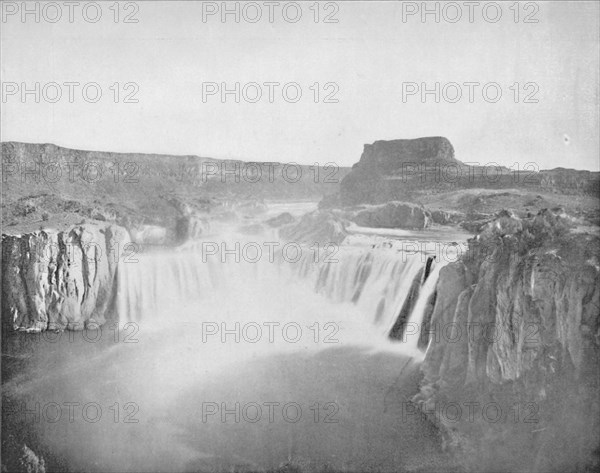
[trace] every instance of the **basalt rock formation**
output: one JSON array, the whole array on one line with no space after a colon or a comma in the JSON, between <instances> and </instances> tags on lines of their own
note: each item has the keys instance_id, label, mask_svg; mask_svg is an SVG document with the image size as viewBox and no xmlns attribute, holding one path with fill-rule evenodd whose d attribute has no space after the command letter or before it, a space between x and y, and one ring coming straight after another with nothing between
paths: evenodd
<instances>
[{"instance_id":1,"label":"basalt rock formation","mask_svg":"<svg viewBox=\"0 0 600 473\"><path fill-rule=\"evenodd\" d=\"M126 247L130 241L128 232L121 227L109 224L89 224L74 226L63 231L44 230L18 235L2 235L2 305L3 327L20 331L37 332L47 330L79 330L104 324L110 316L111 306L115 294L114 287L119 258L135 258L132 253L135 249Z\"/></svg>"},{"instance_id":2,"label":"basalt rock formation","mask_svg":"<svg viewBox=\"0 0 600 473\"><path fill-rule=\"evenodd\" d=\"M424 376L420 392L413 401L445 431L447 440L475 471L496 471L501 464L503 471L584 471L600 464L599 451L600 403L598 399L600 355L600 265L598 254L600 240L596 234L577 231L568 216L546 210L531 218L521 219L507 211L486 226L480 234L469 242L469 249L458 262L450 263L441 270L432 312L425 320L422 335L425 346L429 343L422 369Z\"/></svg>"}]
</instances>

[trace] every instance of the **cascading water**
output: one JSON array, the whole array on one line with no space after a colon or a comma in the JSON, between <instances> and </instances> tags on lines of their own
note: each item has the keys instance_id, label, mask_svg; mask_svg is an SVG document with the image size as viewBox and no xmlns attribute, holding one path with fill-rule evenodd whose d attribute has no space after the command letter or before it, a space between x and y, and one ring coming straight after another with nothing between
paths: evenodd
<instances>
[{"instance_id":1,"label":"cascading water","mask_svg":"<svg viewBox=\"0 0 600 473\"><path fill-rule=\"evenodd\" d=\"M382 338L386 338L398 315L406 299L410 288L423 266L422 255L413 255L380 249L368 249L357 247L341 247L336 256L336 262L314 264L308 257L305 265L311 266L314 289L336 303L353 303L373 325L379 328ZM304 269L304 273L311 272Z\"/></svg>"},{"instance_id":2,"label":"cascading water","mask_svg":"<svg viewBox=\"0 0 600 473\"><path fill-rule=\"evenodd\" d=\"M418 351L418 345L422 333L424 316L427 305L435 290L439 276L440 271L445 264L439 263L434 265L420 289L416 303L412 309L406 325L406 329L403 335L403 339L408 350L412 352Z\"/></svg>"},{"instance_id":3,"label":"cascading water","mask_svg":"<svg viewBox=\"0 0 600 473\"><path fill-rule=\"evenodd\" d=\"M427 260L422 254L409 254L388 249L344 246L332 250L296 246L294 255L286 257L279 248L268 255L243 250L248 243L263 249L270 245L239 236L229 235L226 242L200 241L175 251L139 255L136 263L121 262L118 275L118 311L122 321L134 322L149 329L177 325L200 331L211 323L263 323L276 321L304 323L308 327L320 321L338 324L343 330L344 342L380 348L398 345L387 338L405 302L415 279L421 277ZM411 326L420 326L428 299L434 290L441 264L435 265L421 290L409 320ZM408 352L418 354L416 338L411 336L409 342L402 347Z\"/></svg>"}]
</instances>

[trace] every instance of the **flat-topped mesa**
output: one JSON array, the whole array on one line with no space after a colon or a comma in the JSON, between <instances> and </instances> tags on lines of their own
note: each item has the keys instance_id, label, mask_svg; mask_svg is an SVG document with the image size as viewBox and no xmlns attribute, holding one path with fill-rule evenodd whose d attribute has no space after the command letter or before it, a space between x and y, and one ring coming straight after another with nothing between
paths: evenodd
<instances>
[{"instance_id":1,"label":"flat-topped mesa","mask_svg":"<svg viewBox=\"0 0 600 473\"><path fill-rule=\"evenodd\" d=\"M451 164L462 165L454 156L454 148L448 139L444 137L424 137L415 139L400 139L387 141L383 140L376 141L371 145L365 144L363 153L359 162L354 167L359 168L368 167L375 171L388 175L402 173L408 166L424 166L429 169L444 164Z\"/></svg>"},{"instance_id":2,"label":"flat-topped mesa","mask_svg":"<svg viewBox=\"0 0 600 473\"><path fill-rule=\"evenodd\" d=\"M446 137L425 137L414 139L402 139L387 141L376 141L372 144L365 145L360 161L353 166L352 171L341 181L339 197L329 197L322 202L322 207L349 206L364 204L380 204L392 201L402 201L419 202L422 196L464 189L527 189L532 191L576 195L598 196L600 187L600 173L559 168L552 170L540 170L535 163L527 163L515 168L508 169L493 162L464 163L455 158L454 148Z\"/></svg>"},{"instance_id":3,"label":"flat-topped mesa","mask_svg":"<svg viewBox=\"0 0 600 473\"><path fill-rule=\"evenodd\" d=\"M387 141L375 141L372 145L366 144L359 162L354 165L351 172L344 179L341 184L340 195L340 203L344 206L366 203L371 204L377 204L395 200L406 200L407 181L413 181L415 172L428 172L433 171L443 165L464 166L454 156L454 148L448 139L443 137L426 137L414 139L402 139Z\"/></svg>"}]
</instances>

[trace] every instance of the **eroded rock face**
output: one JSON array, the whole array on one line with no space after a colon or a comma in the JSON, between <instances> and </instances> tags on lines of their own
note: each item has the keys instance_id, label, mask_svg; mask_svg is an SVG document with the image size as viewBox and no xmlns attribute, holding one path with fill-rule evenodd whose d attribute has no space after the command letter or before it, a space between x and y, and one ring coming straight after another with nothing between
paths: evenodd
<instances>
[{"instance_id":1,"label":"eroded rock face","mask_svg":"<svg viewBox=\"0 0 600 473\"><path fill-rule=\"evenodd\" d=\"M533 218L520 219L505 211L487 225L478 237L470 241L469 250L460 261L448 265L440 271L435 305L430 322L433 333L422 369L424 374L421 392L413 400L426 412L439 424L444 428L450 443L466 456L474 469L491 471L501 463L505 471L572 471L598 461L593 452L600 442L598 434L600 407L597 397L600 344L600 285L597 236L572 232L569 219L555 212L543 211ZM456 401L464 410L458 422L443 414L443 406ZM483 407L493 403L500 407L504 416L500 421L490 422L496 411L486 419L481 415ZM479 416L470 421L465 402L479 403Z\"/></svg>"},{"instance_id":2,"label":"eroded rock face","mask_svg":"<svg viewBox=\"0 0 600 473\"><path fill-rule=\"evenodd\" d=\"M377 206L372 206L358 212L351 219L360 226L379 228L421 229L428 227L431 222L431 214L421 206L417 204L402 202L390 202L386 204Z\"/></svg>"},{"instance_id":3,"label":"eroded rock face","mask_svg":"<svg viewBox=\"0 0 600 473\"><path fill-rule=\"evenodd\" d=\"M81 330L87 326L105 323L113 295L113 287L119 258L126 250L125 245L131 241L126 230L115 225L86 224L73 227L61 232L46 230L16 236L2 235L2 309L3 325L12 329L35 332L46 330Z\"/></svg>"}]
</instances>

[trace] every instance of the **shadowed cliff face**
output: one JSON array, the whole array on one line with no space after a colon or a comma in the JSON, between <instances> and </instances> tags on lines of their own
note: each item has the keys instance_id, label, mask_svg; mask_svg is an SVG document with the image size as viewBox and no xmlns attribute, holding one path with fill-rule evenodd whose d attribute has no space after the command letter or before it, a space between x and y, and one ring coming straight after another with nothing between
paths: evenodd
<instances>
[{"instance_id":1,"label":"shadowed cliff face","mask_svg":"<svg viewBox=\"0 0 600 473\"><path fill-rule=\"evenodd\" d=\"M470 242L469 251L461 261L447 265L441 272L434 306L428 325L429 346L422 369L425 375L420 392L414 399L421 409L446 430L447 440L463 453L473 467L490 471L502 464L504 471L580 471L591 464L598 466L599 425L598 376L600 345L598 236L573 232L568 220L546 210L531 219L519 219L506 212ZM465 413L457 422L455 412L443 414L443 407L457 401ZM467 403L479 403L472 421L467 416ZM487 419L477 413L494 402ZM497 406L502 410L503 416L496 421Z\"/></svg>"},{"instance_id":2,"label":"shadowed cliff face","mask_svg":"<svg viewBox=\"0 0 600 473\"><path fill-rule=\"evenodd\" d=\"M46 330L80 330L88 326L97 326L104 323L114 295L113 289L120 252L126 252L130 237L123 228L113 225L86 224L61 231L44 230L15 236L2 235L2 306L3 324L13 329L34 332Z\"/></svg>"}]
</instances>

